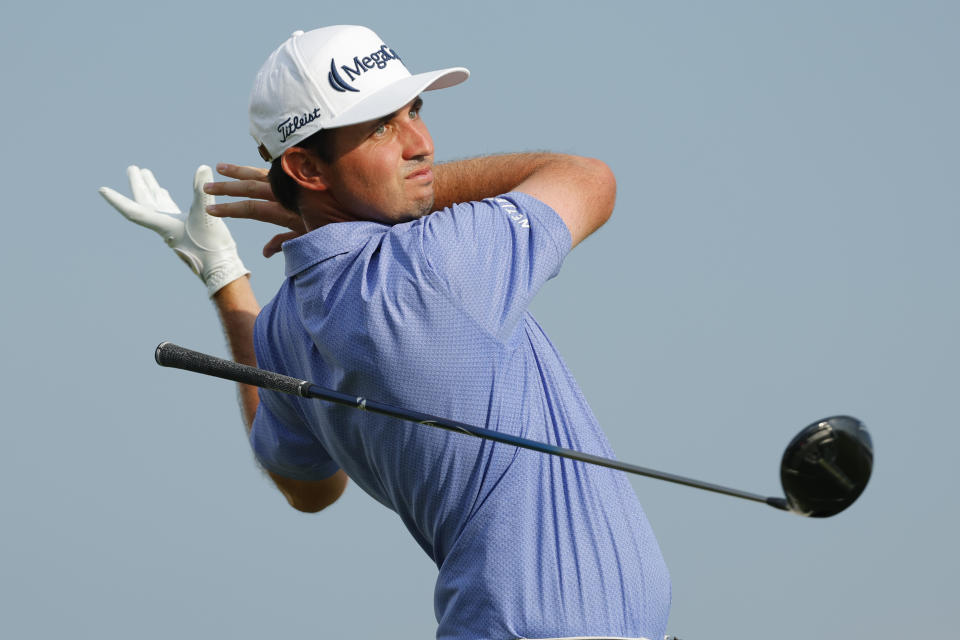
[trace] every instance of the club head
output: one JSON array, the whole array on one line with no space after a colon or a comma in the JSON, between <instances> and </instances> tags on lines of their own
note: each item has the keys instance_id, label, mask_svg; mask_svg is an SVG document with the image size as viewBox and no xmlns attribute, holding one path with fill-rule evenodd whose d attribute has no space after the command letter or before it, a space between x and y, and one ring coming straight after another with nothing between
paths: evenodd
<instances>
[{"instance_id":1,"label":"club head","mask_svg":"<svg viewBox=\"0 0 960 640\"><path fill-rule=\"evenodd\" d=\"M785 451L781 465L781 480L789 510L808 517L827 517L837 514L851 505L863 491L871 475L873 460L872 440L864 425L858 419L848 416L833 416L813 423L800 432L790 443Z\"/></svg>"}]
</instances>

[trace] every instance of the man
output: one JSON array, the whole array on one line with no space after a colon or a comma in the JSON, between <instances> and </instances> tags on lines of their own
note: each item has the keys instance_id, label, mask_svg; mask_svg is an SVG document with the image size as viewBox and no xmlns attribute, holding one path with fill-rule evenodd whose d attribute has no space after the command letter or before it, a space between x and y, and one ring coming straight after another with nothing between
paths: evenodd
<instances>
[{"instance_id":1,"label":"man","mask_svg":"<svg viewBox=\"0 0 960 640\"><path fill-rule=\"evenodd\" d=\"M251 130L270 171L224 166L220 172L241 181L208 185L209 169L201 168L195 179L196 198L186 225L176 228L161 211L176 208L149 173L130 168L135 203L110 190L101 191L126 217L155 230L203 277L218 308L235 360L400 406L604 456L613 454L578 386L527 307L541 285L556 274L566 253L606 221L614 207L615 179L602 161L557 154L513 154L434 165L434 145L420 114L420 92L455 85L469 75L462 67L411 76L396 53L363 27L330 27L293 35L272 54L258 74L251 99ZM632 488L623 473L313 401L242 386L243 411L254 453L293 508L320 511L341 496L348 478L397 514L440 569L434 598L439 638L663 637L669 606L669 579L660 551ZM203 212L213 199L208 194L257 195L267 202L245 201L209 209L218 215L282 222L294 230L273 240L264 251L270 254L282 240L287 277L274 299L260 311L224 224Z\"/></svg>"}]
</instances>

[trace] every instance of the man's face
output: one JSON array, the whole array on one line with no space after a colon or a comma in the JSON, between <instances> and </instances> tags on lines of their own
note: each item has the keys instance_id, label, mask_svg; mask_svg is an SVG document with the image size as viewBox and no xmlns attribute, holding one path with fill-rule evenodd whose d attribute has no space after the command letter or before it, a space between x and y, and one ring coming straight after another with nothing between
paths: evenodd
<instances>
[{"instance_id":1,"label":"man's face","mask_svg":"<svg viewBox=\"0 0 960 640\"><path fill-rule=\"evenodd\" d=\"M434 178L432 170L434 148L430 134L420 117L421 99L417 98L396 112L381 119L336 129L333 138L334 161L324 168L330 194L342 208L344 213L360 219L373 220L392 224L412 220L431 212L434 200Z\"/></svg>"}]
</instances>

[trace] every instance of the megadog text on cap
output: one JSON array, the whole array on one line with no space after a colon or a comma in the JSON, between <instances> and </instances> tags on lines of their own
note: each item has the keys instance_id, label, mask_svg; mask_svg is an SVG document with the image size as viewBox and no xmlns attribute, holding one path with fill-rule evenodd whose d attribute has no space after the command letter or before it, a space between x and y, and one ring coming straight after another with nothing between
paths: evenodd
<instances>
[{"instance_id":1,"label":"megadog text on cap","mask_svg":"<svg viewBox=\"0 0 960 640\"><path fill-rule=\"evenodd\" d=\"M356 92L360 91L350 84L354 79L375 68L379 70L385 68L390 61L397 60L402 62L399 56L385 44L378 49L363 57L357 56L353 58L353 66L341 65L340 68L346 76L346 80L338 71L335 59L331 59L328 81L333 88L339 92L351 91Z\"/></svg>"}]
</instances>

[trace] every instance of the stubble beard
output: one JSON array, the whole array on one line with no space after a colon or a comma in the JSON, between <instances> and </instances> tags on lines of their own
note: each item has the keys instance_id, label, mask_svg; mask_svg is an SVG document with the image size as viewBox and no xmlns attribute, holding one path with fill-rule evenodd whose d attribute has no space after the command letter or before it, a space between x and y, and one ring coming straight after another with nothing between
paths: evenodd
<instances>
[{"instance_id":1,"label":"stubble beard","mask_svg":"<svg viewBox=\"0 0 960 640\"><path fill-rule=\"evenodd\" d=\"M418 211L415 215L415 218L419 218L427 215L433 212L433 207L435 199L435 195L431 192L430 196L419 201L419 206Z\"/></svg>"}]
</instances>

